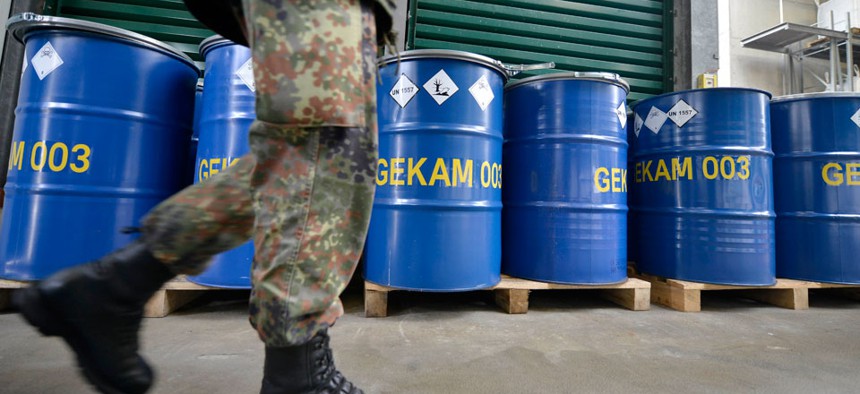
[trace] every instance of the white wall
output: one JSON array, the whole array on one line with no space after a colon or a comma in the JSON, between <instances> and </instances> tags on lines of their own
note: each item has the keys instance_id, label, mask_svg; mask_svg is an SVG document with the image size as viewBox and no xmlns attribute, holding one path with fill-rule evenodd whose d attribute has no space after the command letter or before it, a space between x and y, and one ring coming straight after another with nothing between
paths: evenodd
<instances>
[{"instance_id":1,"label":"white wall","mask_svg":"<svg viewBox=\"0 0 860 394\"><path fill-rule=\"evenodd\" d=\"M741 40L772 27L780 23L779 0L718 0L720 53L720 70L718 76L720 86L750 87L768 91L777 96L783 94L783 75L784 55L775 53L741 47ZM817 8L813 0L784 0L784 21L812 26L816 23ZM815 83L810 73L822 74L827 67L826 62L816 61L806 61L804 79L808 91L822 90Z\"/></svg>"}]
</instances>

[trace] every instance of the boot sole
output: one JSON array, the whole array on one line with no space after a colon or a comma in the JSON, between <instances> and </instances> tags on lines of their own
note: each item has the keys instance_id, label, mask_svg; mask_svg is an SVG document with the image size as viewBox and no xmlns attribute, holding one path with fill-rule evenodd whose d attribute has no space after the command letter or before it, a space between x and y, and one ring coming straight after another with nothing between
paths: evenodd
<instances>
[{"instance_id":1,"label":"boot sole","mask_svg":"<svg viewBox=\"0 0 860 394\"><path fill-rule=\"evenodd\" d=\"M76 355L79 371L93 387L103 394L127 394L114 386L98 374L93 366L92 356L87 352L83 339L75 332L77 331L72 325L57 317L58 315L34 285L17 291L12 294L12 305L17 308L28 323L36 328L45 336L50 337L57 336L63 339Z\"/></svg>"}]
</instances>

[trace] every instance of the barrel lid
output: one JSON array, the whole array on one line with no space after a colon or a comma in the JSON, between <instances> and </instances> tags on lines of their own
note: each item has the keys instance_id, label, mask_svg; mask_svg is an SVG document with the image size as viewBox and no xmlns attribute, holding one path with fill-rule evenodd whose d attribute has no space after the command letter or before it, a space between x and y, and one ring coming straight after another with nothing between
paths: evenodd
<instances>
[{"instance_id":1,"label":"barrel lid","mask_svg":"<svg viewBox=\"0 0 860 394\"><path fill-rule=\"evenodd\" d=\"M507 79L508 73L502 62L483 55L462 51L438 49L422 49L416 50L405 51L395 55L386 56L378 59L378 66L383 66L400 61L430 58L440 58L461 60L475 63L487 66L498 71Z\"/></svg>"},{"instance_id":2,"label":"barrel lid","mask_svg":"<svg viewBox=\"0 0 860 394\"><path fill-rule=\"evenodd\" d=\"M772 99L772 94L769 92L761 89L741 87L716 87L712 88L704 88L683 90L679 91L666 93L641 99L635 102L632 106L634 110L644 103L648 103L658 99L692 93L707 92L730 92L730 91L759 93L767 96L768 100Z\"/></svg>"},{"instance_id":3,"label":"barrel lid","mask_svg":"<svg viewBox=\"0 0 860 394\"><path fill-rule=\"evenodd\" d=\"M542 81L569 80L587 80L611 83L623 88L628 94L630 90L629 84L617 74L606 72L555 72L526 78L512 82L506 86L506 90L512 89L516 87L535 82Z\"/></svg>"},{"instance_id":4,"label":"barrel lid","mask_svg":"<svg viewBox=\"0 0 860 394\"><path fill-rule=\"evenodd\" d=\"M200 43L199 47L199 51L200 55L205 57L206 52L223 45L231 45L236 44L232 41L220 35L214 35L205 39Z\"/></svg>"},{"instance_id":5,"label":"barrel lid","mask_svg":"<svg viewBox=\"0 0 860 394\"><path fill-rule=\"evenodd\" d=\"M823 98L860 98L860 92L815 92L813 93L808 93L787 95L776 97L771 100L772 103L784 102L808 99Z\"/></svg>"},{"instance_id":6,"label":"barrel lid","mask_svg":"<svg viewBox=\"0 0 860 394\"><path fill-rule=\"evenodd\" d=\"M18 41L23 42L26 35L31 32L40 30L57 29L73 30L99 34L130 41L134 43L175 57L191 66L199 73L199 70L191 58L177 49L163 42L147 36L123 29L99 23L68 18L48 16L28 12L13 16L6 22L6 27Z\"/></svg>"}]
</instances>

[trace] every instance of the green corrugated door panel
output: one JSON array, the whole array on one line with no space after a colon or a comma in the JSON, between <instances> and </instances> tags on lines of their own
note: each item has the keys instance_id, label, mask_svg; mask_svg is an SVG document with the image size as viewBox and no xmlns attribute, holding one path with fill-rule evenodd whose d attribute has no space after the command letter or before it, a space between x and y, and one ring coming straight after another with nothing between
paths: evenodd
<instances>
[{"instance_id":1,"label":"green corrugated door panel","mask_svg":"<svg viewBox=\"0 0 860 394\"><path fill-rule=\"evenodd\" d=\"M198 52L198 45L205 38L214 34L193 17L188 11L182 0L56 0L56 15L101 23L140 33L172 45L198 61L203 61Z\"/></svg>"},{"instance_id":2,"label":"green corrugated door panel","mask_svg":"<svg viewBox=\"0 0 860 394\"><path fill-rule=\"evenodd\" d=\"M618 73L632 84L630 100L636 100L663 93L671 89L667 82L671 76L671 57L668 51L671 46L671 22L665 23L672 0L411 0L410 4L410 19L407 44L408 49L453 49L483 54L508 63L534 63L554 61L557 69L573 71L604 71ZM519 77L533 75L540 72L522 73Z\"/></svg>"}]
</instances>

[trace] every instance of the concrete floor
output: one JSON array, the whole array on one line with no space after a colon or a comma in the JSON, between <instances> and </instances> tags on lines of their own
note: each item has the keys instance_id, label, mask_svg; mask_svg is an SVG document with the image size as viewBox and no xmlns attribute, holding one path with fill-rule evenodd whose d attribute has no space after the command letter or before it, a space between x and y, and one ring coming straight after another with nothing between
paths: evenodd
<instances>
[{"instance_id":1,"label":"concrete floor","mask_svg":"<svg viewBox=\"0 0 860 394\"><path fill-rule=\"evenodd\" d=\"M453 393L690 392L857 393L860 389L860 303L823 294L810 294L811 310L793 311L741 299L727 292L703 292L703 312L687 314L653 306L651 311L632 312L613 305L586 291L533 291L528 315L504 315L492 303L489 292L454 294L390 293L390 317L374 319L364 318L360 291L345 294L347 313L331 332L337 364L344 373L369 393ZM157 368L159 379L153 393L254 393L260 388L262 347L245 319L244 292L208 292L204 298L164 319L146 319L143 335L144 353ZM89 389L77 375L70 355L59 340L41 338L12 313L0 314L0 393L87 393Z\"/></svg>"}]
</instances>

